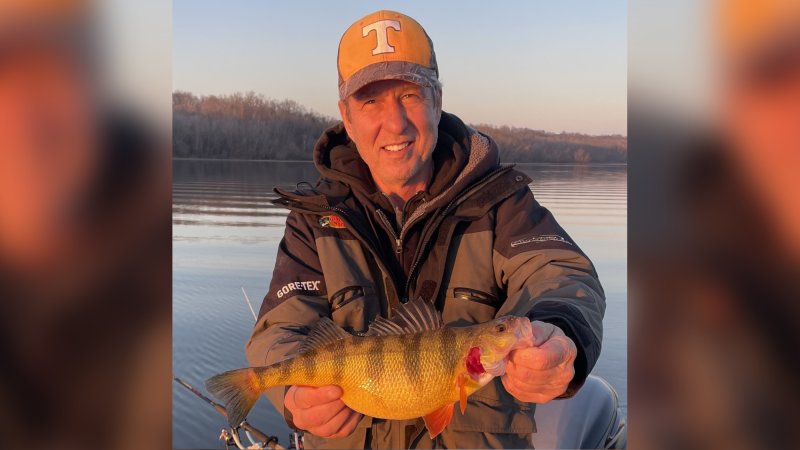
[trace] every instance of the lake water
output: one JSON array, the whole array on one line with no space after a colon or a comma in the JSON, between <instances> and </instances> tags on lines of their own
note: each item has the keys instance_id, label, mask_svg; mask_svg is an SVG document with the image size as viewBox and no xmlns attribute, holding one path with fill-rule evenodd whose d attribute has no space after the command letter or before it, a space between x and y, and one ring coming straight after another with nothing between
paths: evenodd
<instances>
[{"instance_id":1,"label":"lake water","mask_svg":"<svg viewBox=\"0 0 800 450\"><path fill-rule=\"evenodd\" d=\"M311 163L175 160L173 168L173 373L204 392L203 381L213 374L247 365L243 349L254 321L242 293L243 287L257 311L268 287L287 212L270 204L274 185L294 185L298 180L315 181L317 174ZM531 187L538 201L551 210L560 223L595 263L607 297L603 349L593 373L607 379L619 393L623 409L627 411L627 240L627 167L618 165L519 165L533 180ZM216 411L179 385L173 384L173 447L178 448L224 448L218 437L226 422ZM279 437L281 444L287 445L288 427L266 399L261 399L249 416L249 422L267 433Z\"/></svg>"}]
</instances>

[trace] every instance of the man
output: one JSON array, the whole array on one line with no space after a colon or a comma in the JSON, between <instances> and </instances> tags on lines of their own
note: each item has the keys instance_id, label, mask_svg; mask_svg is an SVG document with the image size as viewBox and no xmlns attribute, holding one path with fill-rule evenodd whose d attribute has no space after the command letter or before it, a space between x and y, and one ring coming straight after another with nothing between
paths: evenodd
<instances>
[{"instance_id":1,"label":"man","mask_svg":"<svg viewBox=\"0 0 800 450\"><path fill-rule=\"evenodd\" d=\"M291 192L278 189L280 204L290 209L272 280L246 351L252 366L270 365L286 358L320 317L329 317L349 331L364 331L376 316L388 317L407 300L420 298L437 306L448 326L464 326L511 314L533 319L535 347L511 353L507 373L471 396L464 416L458 412L436 441L429 439L421 420L396 421L365 417L344 405L338 386L316 388L297 386L274 389L267 395L291 425L306 430L307 447L350 448L380 447L451 448L530 447L534 405L576 393L599 356L604 305L603 292L591 263L543 207L534 200L526 175L499 165L497 145L452 115L442 112L442 93L432 42L421 26L408 16L390 11L377 11L352 24L340 41L338 59L341 123L325 131L314 149L314 161L322 177L313 189Z\"/></svg>"}]
</instances>

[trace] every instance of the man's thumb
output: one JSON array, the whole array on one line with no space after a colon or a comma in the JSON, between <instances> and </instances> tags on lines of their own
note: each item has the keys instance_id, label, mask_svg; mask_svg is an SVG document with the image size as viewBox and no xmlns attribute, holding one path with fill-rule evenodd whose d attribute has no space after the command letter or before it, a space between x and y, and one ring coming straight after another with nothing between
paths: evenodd
<instances>
[{"instance_id":1,"label":"man's thumb","mask_svg":"<svg viewBox=\"0 0 800 450\"><path fill-rule=\"evenodd\" d=\"M556 326L552 324L540 321L532 321L532 332L533 344L535 347L539 347L550 339L555 332Z\"/></svg>"}]
</instances>

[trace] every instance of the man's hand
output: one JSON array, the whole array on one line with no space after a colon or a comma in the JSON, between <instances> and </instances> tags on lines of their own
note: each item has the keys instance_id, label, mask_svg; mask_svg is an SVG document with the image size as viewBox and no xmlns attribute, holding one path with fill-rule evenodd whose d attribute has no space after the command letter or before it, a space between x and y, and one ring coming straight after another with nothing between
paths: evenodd
<instances>
[{"instance_id":1,"label":"man's hand","mask_svg":"<svg viewBox=\"0 0 800 450\"><path fill-rule=\"evenodd\" d=\"M285 394L284 403L285 407L291 412L295 426L322 438L339 438L348 436L353 432L363 415L354 411L345 405L341 400L342 391L340 387L333 385L319 387L299 386L291 386Z\"/></svg>"},{"instance_id":2,"label":"man's hand","mask_svg":"<svg viewBox=\"0 0 800 450\"><path fill-rule=\"evenodd\" d=\"M520 401L539 403L546 403L564 393L574 375L574 362L577 355L577 349L574 343L561 329L554 325L535 320L532 324L533 334L533 347L520 348L511 352L506 367L506 374L502 376L501 380L507 391Z\"/></svg>"}]
</instances>

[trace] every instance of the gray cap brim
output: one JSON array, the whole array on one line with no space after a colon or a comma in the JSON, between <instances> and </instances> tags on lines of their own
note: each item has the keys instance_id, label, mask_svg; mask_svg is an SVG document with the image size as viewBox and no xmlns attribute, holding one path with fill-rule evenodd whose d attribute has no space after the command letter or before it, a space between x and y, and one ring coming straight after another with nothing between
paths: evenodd
<instances>
[{"instance_id":1,"label":"gray cap brim","mask_svg":"<svg viewBox=\"0 0 800 450\"><path fill-rule=\"evenodd\" d=\"M340 99L343 100L368 84L378 81L385 80L401 80L406 81L427 87L433 87L438 80L437 72L433 69L422 66L414 63L403 61L385 61L372 64L360 70L354 74L346 81L339 84L339 91Z\"/></svg>"}]
</instances>

